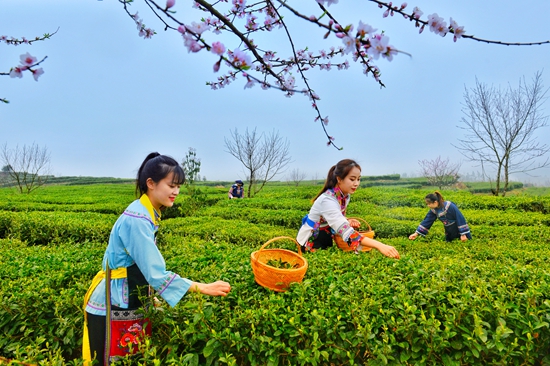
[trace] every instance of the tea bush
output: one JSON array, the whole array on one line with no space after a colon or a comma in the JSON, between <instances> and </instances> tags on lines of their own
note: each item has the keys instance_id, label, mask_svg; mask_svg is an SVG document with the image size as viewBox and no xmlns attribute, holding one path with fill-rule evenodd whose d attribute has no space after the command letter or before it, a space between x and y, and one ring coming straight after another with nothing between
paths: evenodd
<instances>
[{"instance_id":1,"label":"tea bush","mask_svg":"<svg viewBox=\"0 0 550 366\"><path fill-rule=\"evenodd\" d=\"M428 191L397 188L363 188L354 195L347 215L365 218L372 227L378 239L397 248L403 257L398 261L388 259L375 250L357 255L334 248L305 255L310 265L302 284L292 284L288 292L276 293L255 284L249 256L274 236L294 236L319 187L268 187L253 199L227 200L226 190L212 188L205 193L209 201L192 216L165 218L156 240L170 270L197 281L208 282L220 279L230 282L233 288L226 298L212 298L191 293L174 308L163 305L151 310L153 337L142 349L141 364L178 365L490 365L541 365L550 363L550 237L547 213L548 197L503 197L476 196L466 192L443 191L445 197L458 203L472 227L474 241L445 243L441 223L435 223L428 236L412 241L407 239L427 212L423 198ZM0 283L0 359L47 365L79 364L82 330L82 298L100 265L110 230L119 214L98 212L112 204L124 207L133 199L133 186L106 188L106 199L97 187L46 187L39 195L0 201ZM294 243L273 242L269 247L296 250ZM12 196L0 189L0 198ZM89 199L98 194L97 203Z\"/></svg>"}]
</instances>

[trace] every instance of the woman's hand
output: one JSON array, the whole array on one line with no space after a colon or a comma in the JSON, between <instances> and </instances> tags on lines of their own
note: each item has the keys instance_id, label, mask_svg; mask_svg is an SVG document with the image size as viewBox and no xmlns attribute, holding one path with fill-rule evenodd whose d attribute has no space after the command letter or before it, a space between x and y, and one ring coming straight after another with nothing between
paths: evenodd
<instances>
[{"instance_id":1,"label":"woman's hand","mask_svg":"<svg viewBox=\"0 0 550 366\"><path fill-rule=\"evenodd\" d=\"M360 245L370 247L376 249L382 253L384 255L391 258L400 259L400 255L396 249L392 246L387 245L382 243L378 241L364 236L362 240Z\"/></svg>"},{"instance_id":2,"label":"woman's hand","mask_svg":"<svg viewBox=\"0 0 550 366\"><path fill-rule=\"evenodd\" d=\"M380 248L377 248L381 253L388 257L396 259L400 259L400 256L397 250L392 246L382 244Z\"/></svg>"},{"instance_id":3,"label":"woman's hand","mask_svg":"<svg viewBox=\"0 0 550 366\"><path fill-rule=\"evenodd\" d=\"M461 241L464 242L468 240L467 236L465 235L461 235L460 238Z\"/></svg>"},{"instance_id":4,"label":"woman's hand","mask_svg":"<svg viewBox=\"0 0 550 366\"><path fill-rule=\"evenodd\" d=\"M350 225L353 229L358 229L361 225L361 224L358 220L354 219L348 219L348 221Z\"/></svg>"},{"instance_id":5,"label":"woman's hand","mask_svg":"<svg viewBox=\"0 0 550 366\"><path fill-rule=\"evenodd\" d=\"M418 236L419 235L416 231L415 233L411 234L409 237L410 240L415 240Z\"/></svg>"},{"instance_id":6,"label":"woman's hand","mask_svg":"<svg viewBox=\"0 0 550 366\"><path fill-rule=\"evenodd\" d=\"M190 288L190 291L195 292L199 292L206 295L215 296L226 296L230 291L231 287L229 283L220 280L212 283L207 284L203 283L193 282Z\"/></svg>"}]
</instances>

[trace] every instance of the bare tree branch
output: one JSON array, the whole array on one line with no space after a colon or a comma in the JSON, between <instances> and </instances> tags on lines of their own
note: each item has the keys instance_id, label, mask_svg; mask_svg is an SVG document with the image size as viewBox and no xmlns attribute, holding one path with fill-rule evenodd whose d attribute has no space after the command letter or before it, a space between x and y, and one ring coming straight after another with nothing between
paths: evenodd
<instances>
[{"instance_id":1,"label":"bare tree branch","mask_svg":"<svg viewBox=\"0 0 550 366\"><path fill-rule=\"evenodd\" d=\"M17 188L19 192L28 194L37 189L46 183L50 173L50 153L46 147L40 147L34 143L30 146L24 145L20 148L18 144L14 149L9 149L6 142L0 152L0 158L7 171L9 178L9 184L13 184Z\"/></svg>"},{"instance_id":2,"label":"bare tree branch","mask_svg":"<svg viewBox=\"0 0 550 366\"><path fill-rule=\"evenodd\" d=\"M449 186L458 182L459 176L459 172L461 165L460 163L450 163L449 158L444 160L439 156L434 160L423 160L419 161L422 176L426 177L429 183L436 186L440 189L446 186Z\"/></svg>"},{"instance_id":3,"label":"bare tree branch","mask_svg":"<svg viewBox=\"0 0 550 366\"><path fill-rule=\"evenodd\" d=\"M520 79L519 86L515 89L510 86L506 89L491 87L481 83L476 78L476 87L470 90L465 90L464 96L465 100L463 111L465 115L461 120L463 126L459 127L467 132L465 138L459 140L458 149L468 160L478 162L484 170L491 166L495 171L495 177L496 187L494 191L495 195L505 195L509 182L509 176L514 173L528 173L550 165L549 159L544 157L550 149L547 144L538 142L536 132L540 128L547 126L548 116L543 114L542 106L547 99L546 95L548 90L543 88L541 72L537 72L529 85L524 78ZM500 181L504 181L503 187Z\"/></svg>"},{"instance_id":4,"label":"bare tree branch","mask_svg":"<svg viewBox=\"0 0 550 366\"><path fill-rule=\"evenodd\" d=\"M245 169L245 173L249 182L248 197L253 196L261 190L267 182L271 180L278 174L283 173L291 159L289 152L289 142L281 137L278 132L273 131L268 135L257 133L256 128L250 132L247 128L244 134L239 134L237 129L230 131L231 138L224 138L225 144L227 151L241 162Z\"/></svg>"}]
</instances>

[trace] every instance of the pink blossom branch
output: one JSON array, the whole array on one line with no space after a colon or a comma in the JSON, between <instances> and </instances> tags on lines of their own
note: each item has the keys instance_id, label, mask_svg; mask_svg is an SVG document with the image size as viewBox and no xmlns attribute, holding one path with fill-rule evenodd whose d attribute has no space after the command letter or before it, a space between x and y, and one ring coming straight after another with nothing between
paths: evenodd
<instances>
[{"instance_id":1,"label":"pink blossom branch","mask_svg":"<svg viewBox=\"0 0 550 366\"><path fill-rule=\"evenodd\" d=\"M59 28L56 31L50 34L46 33L41 37L36 36L34 39L29 40L24 37L20 39L15 38L13 37L9 38L6 36L0 36L0 43L3 42L10 45L16 45L26 44L31 45L35 42L39 41L43 41L50 38L58 32Z\"/></svg>"},{"instance_id":2,"label":"pink blossom branch","mask_svg":"<svg viewBox=\"0 0 550 366\"><path fill-rule=\"evenodd\" d=\"M414 17L414 12L413 14L409 14L404 11L404 7L398 7L393 5L392 2L387 3L379 0L368 0L378 4L380 8L386 8L389 13L388 14L392 16L396 13L403 15L405 19L416 22L415 26L418 27L422 24L422 27L429 25L429 22L418 18ZM511 46L530 46L537 45L550 44L550 40L535 42L510 42L496 41L479 38L472 35L462 34L460 38L466 38L485 43L492 44ZM455 34L456 30L450 27L448 31L453 34Z\"/></svg>"},{"instance_id":3,"label":"pink blossom branch","mask_svg":"<svg viewBox=\"0 0 550 366\"><path fill-rule=\"evenodd\" d=\"M348 61L332 63L333 58L350 54L354 61L363 65L363 73L372 75L378 84L383 87L380 69L371 63L381 57L390 61L399 53L408 54L388 44L390 38L383 32L376 33L376 29L360 21L354 31L354 24L344 26L325 8L338 2L333 0L315 0L322 12L321 16L306 16L290 6L288 0L258 0L247 5L246 1L234 0L221 0L212 2L207 0L193 0L194 8L210 14L199 21L186 24L176 19L173 8L177 0L167 0L164 7L156 3L165 0L143 0L164 26L164 30L175 30L180 33L189 52L198 52L204 49L213 53L219 60L213 64L214 72L218 72L222 63L229 68L225 75L220 76L216 82L206 82L213 89L222 88L234 81L239 74L246 78L246 89L257 83L264 89L272 88L285 92L289 97L297 93L309 96L316 114L315 121L321 120L323 131L329 140L327 144L339 149L333 142L334 138L329 135L325 127L328 122L328 117L323 118L317 103L318 98L306 76L306 71L317 67L321 70L330 70L333 66L343 70L349 67ZM405 11L406 3L396 6L390 2L371 0L384 10L384 17L400 14L405 18L413 22L422 32L427 25L432 32L444 36L451 32L455 41L460 38L467 38L481 42L508 45L538 45L550 43L550 41L523 43L515 43L485 40L464 33L464 27L458 25L451 17L449 25L435 13L428 15L427 20L420 19L423 13L416 6L410 14ZM341 41L340 47L331 47L329 52L322 50L315 54L307 49L296 49L293 39L281 13L283 9L304 20L326 30L324 38L328 38L331 34ZM276 28L283 28L292 52L289 58L281 58L275 50L261 49L251 38L254 32L270 31ZM219 41L208 42L204 37L205 32L210 30L217 35L223 31L237 38L239 46L232 50L226 50L226 46ZM137 23L140 36L149 38L156 34L152 29L146 28L141 19L130 13L127 6L134 0L119 0L128 14ZM296 70L304 87L301 91L296 88L293 74ZM260 14L265 14L263 24L257 20ZM326 23L321 21L325 16L329 19ZM245 23L241 27L240 18ZM303 4L304 0L295 3Z\"/></svg>"},{"instance_id":4,"label":"pink blossom branch","mask_svg":"<svg viewBox=\"0 0 550 366\"><path fill-rule=\"evenodd\" d=\"M279 18L285 30L288 39L291 46L294 57L296 61L296 66L305 85L307 89L307 92L312 100L315 101L316 96L311 88L305 75L304 76L304 71L301 65L298 61L298 57L296 51L293 40L283 19L275 7L273 7ZM333 143L334 138L328 134L327 129L326 131L325 123L321 122L321 125L326 136L327 136L328 140L327 144L331 145L340 150L343 148L337 146ZM313 107L317 113L317 119L321 119L323 121L320 110L315 102L314 102ZM268 3L272 5L271 0L267 0Z\"/></svg>"},{"instance_id":5,"label":"pink blossom branch","mask_svg":"<svg viewBox=\"0 0 550 366\"><path fill-rule=\"evenodd\" d=\"M318 25L319 27L324 28L328 30L327 34L324 35L326 39L330 33L337 33L337 27L340 27L340 32L344 32L347 36L348 35L347 31L339 26L339 23L325 7L321 3L317 3L323 12L324 16L325 14L333 21L329 24L325 24L319 21L320 18L312 18L302 14L293 8L289 6L287 2L281 0L277 0L283 6L294 14L294 15L307 21ZM379 83L381 87L385 87L385 86L380 79L380 71L376 68L371 66L366 58L359 51L358 55L361 59L361 63L365 65L366 69L366 73L370 73L374 76L375 80ZM333 28L332 24L336 24Z\"/></svg>"},{"instance_id":6,"label":"pink blossom branch","mask_svg":"<svg viewBox=\"0 0 550 366\"><path fill-rule=\"evenodd\" d=\"M8 75L12 77L21 77L23 71L28 71L32 73L37 82L39 76L43 73L43 69L32 69L41 64L47 57L46 55L41 61L37 62L31 62L27 64L14 67L9 70L11 71L6 73L4 72L0 72L0 76L6 76ZM5 98L0 98L0 102L7 104L10 102ZM30 60L34 61L36 59L29 54ZM22 57L24 56L26 55L22 55Z\"/></svg>"}]
</instances>

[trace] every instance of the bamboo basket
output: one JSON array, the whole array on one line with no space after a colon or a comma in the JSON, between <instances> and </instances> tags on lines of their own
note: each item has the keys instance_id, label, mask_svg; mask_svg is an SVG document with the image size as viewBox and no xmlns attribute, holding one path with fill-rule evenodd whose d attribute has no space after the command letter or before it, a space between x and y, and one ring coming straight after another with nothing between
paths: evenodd
<instances>
[{"instance_id":1,"label":"bamboo basket","mask_svg":"<svg viewBox=\"0 0 550 366\"><path fill-rule=\"evenodd\" d=\"M283 292L287 290L290 284L296 282L301 283L308 267L308 262L302 255L301 248L298 242L293 238L285 236L279 236L268 241L257 251L251 253L251 264L255 279L258 284L266 288L279 292ZM297 245L298 249L297 253L290 250L282 249L264 249L270 244L276 241L285 239L293 241ZM267 264L269 260L283 261L292 265L296 268L278 268Z\"/></svg>"},{"instance_id":2,"label":"bamboo basket","mask_svg":"<svg viewBox=\"0 0 550 366\"><path fill-rule=\"evenodd\" d=\"M370 226L367 221L361 218L352 217L348 219L353 219L357 220L361 222L362 226L368 227L368 230L357 230L362 236L370 238L374 238L375 233ZM353 250L349 246L347 242L344 241L340 235L334 235L334 240L339 248L346 252ZM363 246L361 251L363 252L371 250L373 248Z\"/></svg>"}]
</instances>

